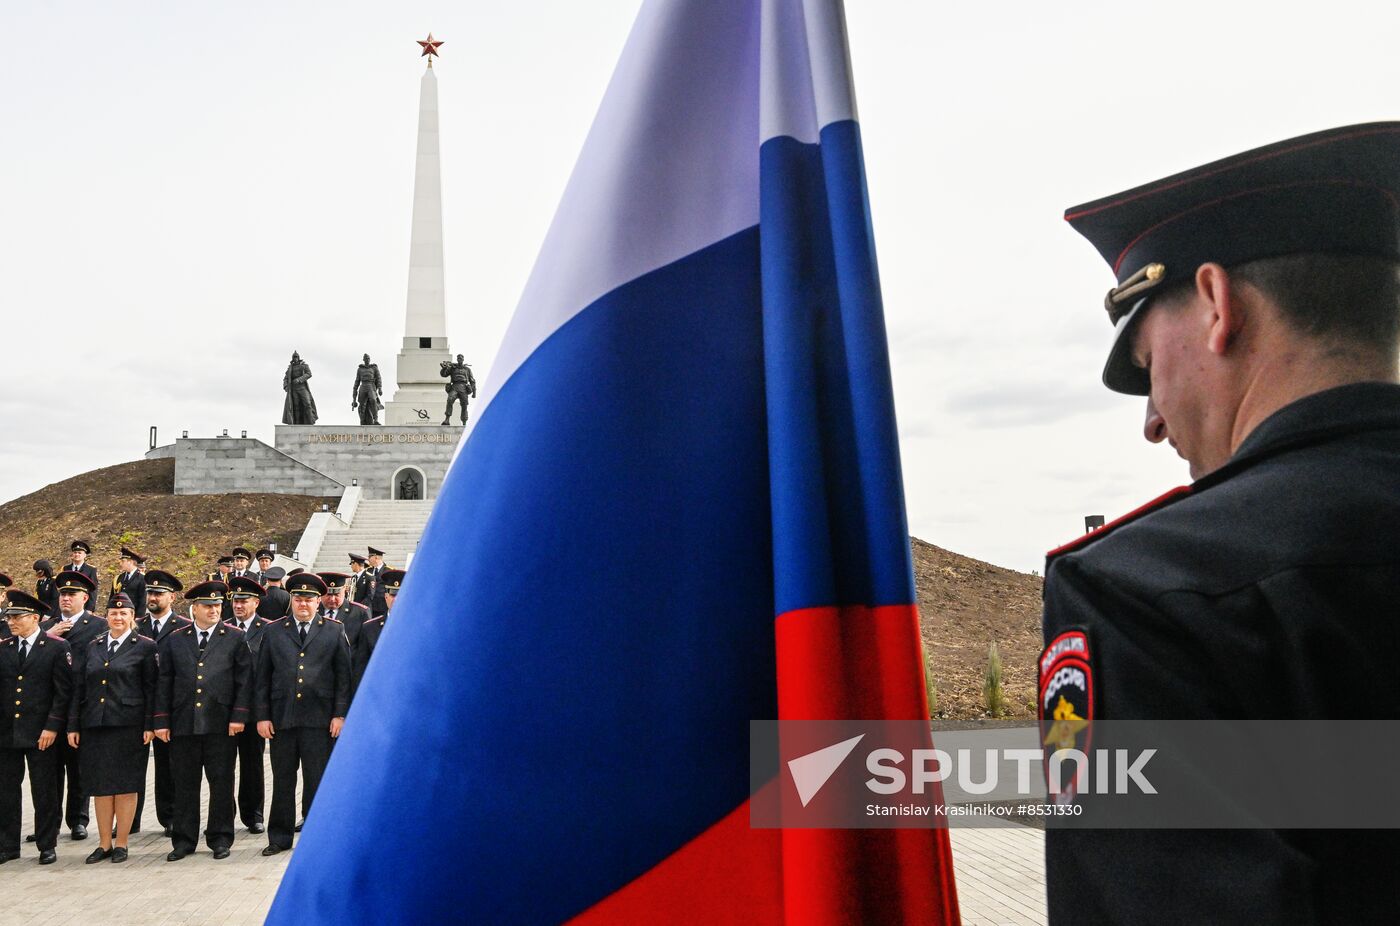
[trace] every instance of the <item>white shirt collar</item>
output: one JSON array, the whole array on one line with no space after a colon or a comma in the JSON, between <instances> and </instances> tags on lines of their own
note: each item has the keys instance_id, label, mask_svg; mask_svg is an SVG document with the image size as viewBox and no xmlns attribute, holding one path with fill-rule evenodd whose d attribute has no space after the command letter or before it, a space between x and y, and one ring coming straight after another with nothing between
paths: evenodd
<instances>
[{"instance_id":1,"label":"white shirt collar","mask_svg":"<svg viewBox=\"0 0 1400 926\"><path fill-rule=\"evenodd\" d=\"M21 644L26 642L30 645L31 649L36 642L41 633L40 629L36 627L35 631L29 637L19 637Z\"/></svg>"},{"instance_id":2,"label":"white shirt collar","mask_svg":"<svg viewBox=\"0 0 1400 926\"><path fill-rule=\"evenodd\" d=\"M119 637L112 638L109 631L109 643L114 642L119 646L125 642L132 633L132 631L129 627L128 630Z\"/></svg>"}]
</instances>

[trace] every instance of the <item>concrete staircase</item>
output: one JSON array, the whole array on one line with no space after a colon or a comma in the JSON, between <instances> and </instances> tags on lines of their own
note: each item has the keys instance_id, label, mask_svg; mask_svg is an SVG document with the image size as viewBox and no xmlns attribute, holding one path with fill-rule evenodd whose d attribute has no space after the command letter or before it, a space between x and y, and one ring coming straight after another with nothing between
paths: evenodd
<instances>
[{"instance_id":1,"label":"concrete staircase","mask_svg":"<svg viewBox=\"0 0 1400 926\"><path fill-rule=\"evenodd\" d=\"M328 531L315 557L314 571L349 571L349 553L365 554L367 546L372 545L385 552L385 563L391 567L404 568L411 559L429 516L433 501L359 500L347 529Z\"/></svg>"}]
</instances>

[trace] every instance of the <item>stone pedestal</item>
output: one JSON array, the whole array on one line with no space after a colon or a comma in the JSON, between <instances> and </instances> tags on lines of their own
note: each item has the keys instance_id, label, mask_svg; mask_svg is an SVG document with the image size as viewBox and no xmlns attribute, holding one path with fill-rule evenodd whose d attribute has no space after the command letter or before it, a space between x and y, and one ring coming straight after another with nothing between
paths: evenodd
<instances>
[{"instance_id":1,"label":"stone pedestal","mask_svg":"<svg viewBox=\"0 0 1400 926\"><path fill-rule=\"evenodd\" d=\"M357 483L366 499L416 498L420 500L436 498L463 431L461 427L433 425L385 426L311 426L281 425L275 429L275 444L278 451L346 485Z\"/></svg>"},{"instance_id":2,"label":"stone pedestal","mask_svg":"<svg viewBox=\"0 0 1400 926\"><path fill-rule=\"evenodd\" d=\"M406 337L397 358L396 378L398 385L390 401L385 403L384 422L388 426L437 425L442 421L445 407L447 379L440 376L441 362L454 360L445 338L414 338Z\"/></svg>"}]
</instances>

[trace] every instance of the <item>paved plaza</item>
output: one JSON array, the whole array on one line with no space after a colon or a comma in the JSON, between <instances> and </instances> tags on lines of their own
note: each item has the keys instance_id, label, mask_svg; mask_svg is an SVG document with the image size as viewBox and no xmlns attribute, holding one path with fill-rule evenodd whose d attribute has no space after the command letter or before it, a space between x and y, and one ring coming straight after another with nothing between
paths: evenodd
<instances>
[{"instance_id":1,"label":"paved plaza","mask_svg":"<svg viewBox=\"0 0 1400 926\"><path fill-rule=\"evenodd\" d=\"M171 842L161 835L155 816L150 773L142 832L130 838L130 858L125 864L100 863L85 866L84 859L98 844L95 825L88 839L74 843L64 828L58 841L58 863L39 867L33 843L23 844L23 858L0 866L0 926L89 926L96 921L106 926L246 926L263 922L291 853L264 859L260 854L267 837L250 834L238 824L230 858L216 862L203 844L193 855L173 864L165 861ZM1033 828L1008 825L994 828L953 828L951 835L963 921L966 926L1027 926L1046 922L1042 832ZM23 834L32 833L32 812L25 783ZM271 768L266 771L270 799Z\"/></svg>"}]
</instances>

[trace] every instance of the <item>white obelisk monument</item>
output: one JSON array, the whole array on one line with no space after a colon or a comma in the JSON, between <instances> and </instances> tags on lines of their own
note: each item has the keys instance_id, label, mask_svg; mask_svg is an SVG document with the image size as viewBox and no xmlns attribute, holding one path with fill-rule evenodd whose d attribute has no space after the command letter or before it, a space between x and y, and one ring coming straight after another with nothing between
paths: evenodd
<instances>
[{"instance_id":1,"label":"white obelisk monument","mask_svg":"<svg viewBox=\"0 0 1400 926\"><path fill-rule=\"evenodd\" d=\"M385 408L385 425L438 425L443 417L447 380L440 376L440 362L453 359L447 340L444 293L444 261L437 87L432 62L441 43L430 36L419 43L429 63L420 83L420 99L409 268L404 335L397 361L397 389Z\"/></svg>"}]
</instances>

